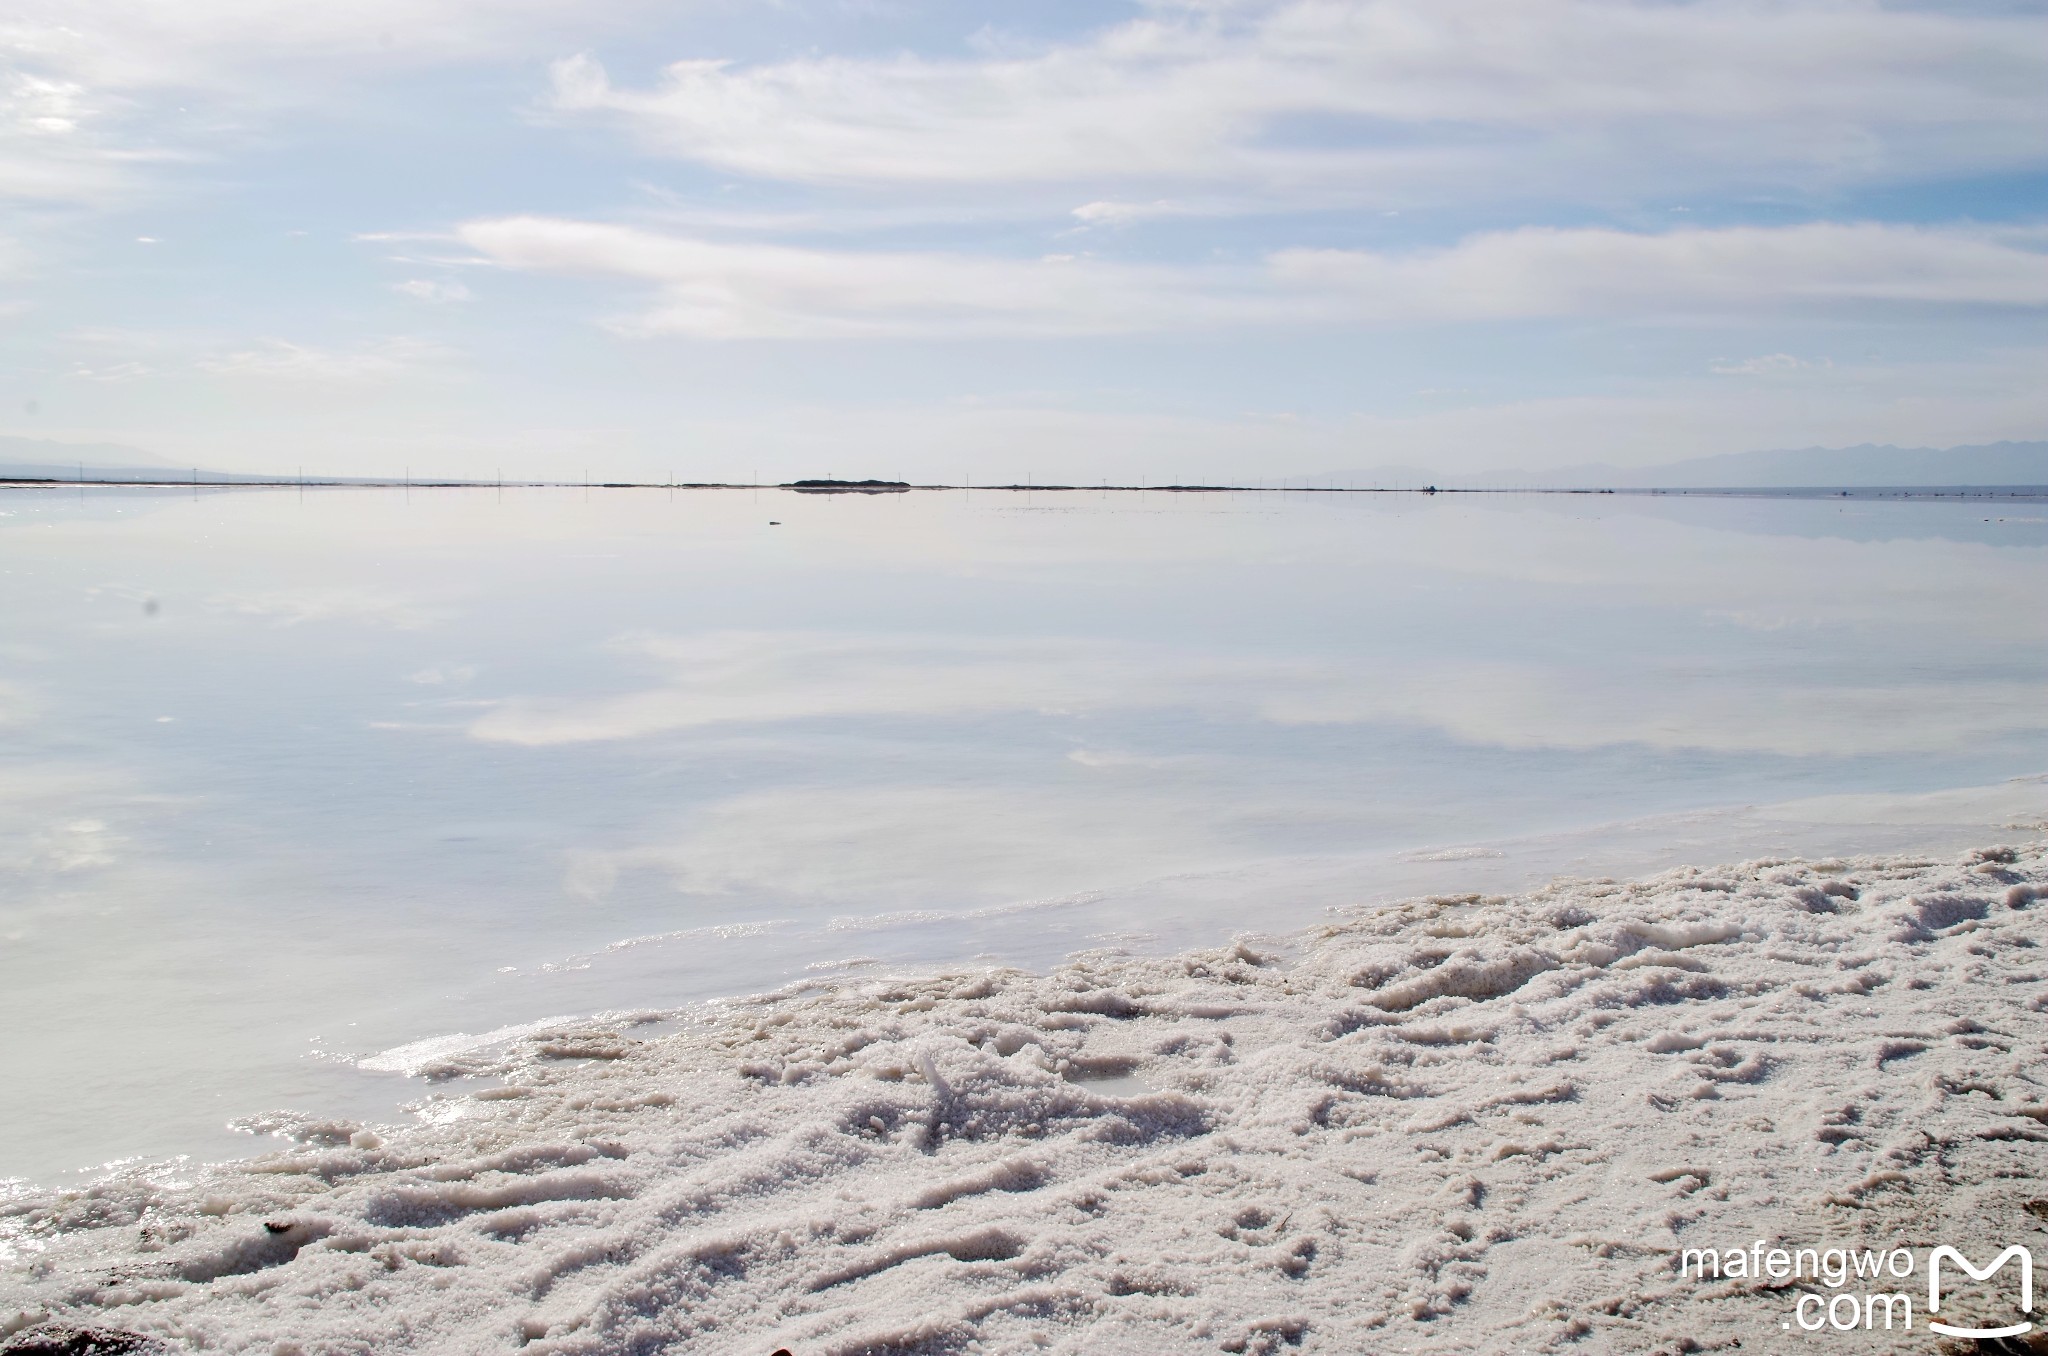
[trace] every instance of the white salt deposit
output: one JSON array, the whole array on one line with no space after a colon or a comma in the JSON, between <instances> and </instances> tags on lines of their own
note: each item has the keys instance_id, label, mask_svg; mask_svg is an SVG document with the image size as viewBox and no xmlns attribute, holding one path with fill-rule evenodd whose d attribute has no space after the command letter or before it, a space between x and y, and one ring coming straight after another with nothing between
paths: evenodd
<instances>
[{"instance_id":1,"label":"white salt deposit","mask_svg":"<svg viewBox=\"0 0 2048 1356\"><path fill-rule=\"evenodd\" d=\"M144 1333L180 1349L287 1354L480 1351L772 1353L1445 1351L1449 1352L1778 1350L1799 1291L1789 1280L1681 1278L1677 1248L1748 1248L1755 1239L1876 1248L2040 1242L2040 1143L2048 1137L2048 954L2039 946L2048 852L2041 843L1942 860L1884 857L1675 870L1637 883L1567 880L1519 897L1443 896L1344 917L1291 941L1144 959L1092 953L1043 976L1006 971L811 984L724 1007L678 1033L636 1040L633 1026L565 1025L427 1059L429 1076L493 1076L498 1087L430 1098L408 1127L294 1119L295 1151L178 1177L151 1170L5 1203L0 1330L28 1335L47 1320ZM1825 1333L1829 1351L1900 1350L1897 1333Z\"/></svg>"}]
</instances>

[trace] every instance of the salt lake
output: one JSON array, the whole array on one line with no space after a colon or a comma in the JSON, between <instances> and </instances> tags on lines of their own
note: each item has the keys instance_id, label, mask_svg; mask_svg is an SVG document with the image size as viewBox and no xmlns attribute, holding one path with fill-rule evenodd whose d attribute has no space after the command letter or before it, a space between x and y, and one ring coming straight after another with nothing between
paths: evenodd
<instances>
[{"instance_id":1,"label":"salt lake","mask_svg":"<svg viewBox=\"0 0 2048 1356\"><path fill-rule=\"evenodd\" d=\"M2048 502L2010 498L914 492L866 497L766 490L88 490L0 490L0 1128L0 1175L47 1181L119 1160L181 1153L214 1160L269 1147L228 1124L279 1107L387 1118L422 1086L404 1074L424 1056L561 1014L671 1010L779 985L965 960L1041 967L1084 947L1153 951L1312 924L1331 907L1429 890L1512 889L1559 872L1616 873L1774 853L1930 848L2032 826L2048 798Z\"/></svg>"}]
</instances>

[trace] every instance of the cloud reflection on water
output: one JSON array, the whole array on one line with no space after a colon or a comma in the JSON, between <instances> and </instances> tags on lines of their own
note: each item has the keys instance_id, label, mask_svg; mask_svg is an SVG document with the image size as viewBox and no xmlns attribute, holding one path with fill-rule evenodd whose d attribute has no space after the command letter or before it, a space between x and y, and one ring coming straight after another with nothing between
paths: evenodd
<instances>
[{"instance_id":1,"label":"cloud reflection on water","mask_svg":"<svg viewBox=\"0 0 2048 1356\"><path fill-rule=\"evenodd\" d=\"M0 595L0 963L0 1027L45 1033L0 1049L2 1174L163 1147L218 1151L223 1112L352 1096L332 1056L579 1009L669 1005L785 982L852 957L890 967L979 954L1034 962L1107 939L1165 947L1247 923L1282 929L1411 877L1397 854L1743 802L1977 784L2048 766L2048 534L1962 505L1212 496L913 495L857 502L756 494L285 494L28 499L0 527L30 586ZM1430 876L1533 869L1514 851L1429 861ZM1688 833L1657 828L1655 851L1690 851ZM1619 841L1603 828L1570 861Z\"/></svg>"},{"instance_id":2,"label":"cloud reflection on water","mask_svg":"<svg viewBox=\"0 0 2048 1356\"><path fill-rule=\"evenodd\" d=\"M1599 663L1451 662L1428 656L1219 655L1211 651L1079 638L1012 638L731 632L693 637L633 635L608 648L668 670L665 685L592 700L508 698L468 727L476 739L530 747L636 740L723 724L767 725L891 717L938 723L1005 712L1072 718L1165 709L1199 712L1213 719L1309 725L1377 723L1428 726L1463 742L1517 749L1582 749L1611 745L1765 752L1793 756L1927 752L2048 730L2048 682L1983 678L1856 683L1822 665L1778 684L1703 663L1660 667L1618 650Z\"/></svg>"}]
</instances>

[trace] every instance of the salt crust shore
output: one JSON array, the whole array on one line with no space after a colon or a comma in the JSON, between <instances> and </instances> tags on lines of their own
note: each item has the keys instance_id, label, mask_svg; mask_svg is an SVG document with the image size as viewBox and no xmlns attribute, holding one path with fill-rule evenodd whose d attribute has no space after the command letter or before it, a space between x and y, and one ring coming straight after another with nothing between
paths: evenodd
<instances>
[{"instance_id":1,"label":"salt crust shore","mask_svg":"<svg viewBox=\"0 0 2048 1356\"><path fill-rule=\"evenodd\" d=\"M498 1076L502 1088L430 1099L417 1126L295 1123L300 1149L175 1180L146 1173L0 1204L0 1331L27 1340L45 1318L150 1335L177 1349L274 1353L463 1352L944 1353L957 1352L1599 1352L1928 1350L1928 1334L1784 1332L1789 1282L1681 1280L1673 1250L1777 1240L1822 1246L2041 1245L2048 1111L2048 950L2040 947L2048 864L2038 843L1939 861L1894 857L1678 870L1634 883L1568 880L1518 898L1438 897L1344 918L1280 946L1239 945L1156 960L1089 954L1043 977L1006 970L796 989L735 1004L683 1033L636 1041L626 1029L564 1029L434 1071Z\"/></svg>"}]
</instances>

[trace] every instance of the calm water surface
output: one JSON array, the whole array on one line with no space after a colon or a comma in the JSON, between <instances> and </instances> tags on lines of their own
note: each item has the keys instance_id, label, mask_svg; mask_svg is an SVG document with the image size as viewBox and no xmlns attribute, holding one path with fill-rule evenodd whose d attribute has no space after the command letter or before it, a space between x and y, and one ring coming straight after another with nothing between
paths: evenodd
<instances>
[{"instance_id":1,"label":"calm water surface","mask_svg":"<svg viewBox=\"0 0 2048 1356\"><path fill-rule=\"evenodd\" d=\"M0 491L0 1128L0 1174L42 1179L130 1155L250 1153L227 1120L278 1106L385 1114L419 1085L353 1061L409 1042L585 1011L672 1007L816 976L975 957L1039 965L1080 947L1163 948L1313 922L1326 907L1408 889L1765 851L1904 842L1942 816L2000 823L2007 800L1841 801L1982 786L2048 769L2048 505L2018 502L1363 496L953 494L818 498L771 491L305 492ZM1828 796L1786 823L1715 808Z\"/></svg>"}]
</instances>

